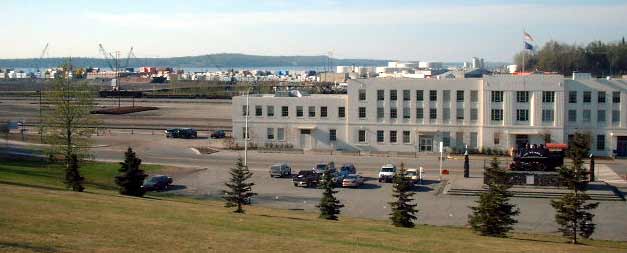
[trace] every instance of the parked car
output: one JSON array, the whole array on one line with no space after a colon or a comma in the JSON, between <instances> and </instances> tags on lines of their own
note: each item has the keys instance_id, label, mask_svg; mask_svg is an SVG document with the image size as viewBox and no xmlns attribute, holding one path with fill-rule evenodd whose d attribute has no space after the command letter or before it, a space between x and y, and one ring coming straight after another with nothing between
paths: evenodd
<instances>
[{"instance_id":1,"label":"parked car","mask_svg":"<svg viewBox=\"0 0 627 253\"><path fill-rule=\"evenodd\" d=\"M173 128L165 130L165 134L167 138L184 138L186 139L197 138L197 132L195 129L191 128Z\"/></svg>"},{"instance_id":2,"label":"parked car","mask_svg":"<svg viewBox=\"0 0 627 253\"><path fill-rule=\"evenodd\" d=\"M338 183L342 183L342 180L346 177L351 174L357 174L357 172L355 166L351 163L345 163L347 164L343 164L337 172L336 180Z\"/></svg>"},{"instance_id":3,"label":"parked car","mask_svg":"<svg viewBox=\"0 0 627 253\"><path fill-rule=\"evenodd\" d=\"M149 191L160 191L167 190L168 187L173 183L173 179L170 177L163 175L156 175L148 178L144 180L142 187L144 190Z\"/></svg>"},{"instance_id":4,"label":"parked car","mask_svg":"<svg viewBox=\"0 0 627 253\"><path fill-rule=\"evenodd\" d=\"M410 168L411 169L406 169L406 174L405 176L410 180L412 184L416 184L419 180L418 170Z\"/></svg>"},{"instance_id":5,"label":"parked car","mask_svg":"<svg viewBox=\"0 0 627 253\"><path fill-rule=\"evenodd\" d=\"M359 175L355 174L348 174L342 181L342 187L358 187L364 183L364 178Z\"/></svg>"},{"instance_id":6,"label":"parked car","mask_svg":"<svg viewBox=\"0 0 627 253\"><path fill-rule=\"evenodd\" d=\"M312 170L316 173L321 174L325 173L327 170L333 173L337 172L336 171L333 161L329 163L319 163L315 165L314 166Z\"/></svg>"},{"instance_id":7,"label":"parked car","mask_svg":"<svg viewBox=\"0 0 627 253\"><path fill-rule=\"evenodd\" d=\"M270 167L270 176L273 177L287 177L291 176L291 168L285 163L277 163L279 164L275 164Z\"/></svg>"},{"instance_id":8,"label":"parked car","mask_svg":"<svg viewBox=\"0 0 627 253\"><path fill-rule=\"evenodd\" d=\"M379 182L392 182L393 178L396 174L396 169L395 165L391 164L386 164L381 167L378 178Z\"/></svg>"},{"instance_id":9,"label":"parked car","mask_svg":"<svg viewBox=\"0 0 627 253\"><path fill-rule=\"evenodd\" d=\"M318 183L320 178L320 174L315 172L312 170L301 170L303 171L299 171L298 175L293 178L293 182L294 186L299 187L312 187L318 185Z\"/></svg>"},{"instance_id":10,"label":"parked car","mask_svg":"<svg viewBox=\"0 0 627 253\"><path fill-rule=\"evenodd\" d=\"M224 130L217 130L213 132L210 137L213 139L222 139L226 137L226 134Z\"/></svg>"}]
</instances>

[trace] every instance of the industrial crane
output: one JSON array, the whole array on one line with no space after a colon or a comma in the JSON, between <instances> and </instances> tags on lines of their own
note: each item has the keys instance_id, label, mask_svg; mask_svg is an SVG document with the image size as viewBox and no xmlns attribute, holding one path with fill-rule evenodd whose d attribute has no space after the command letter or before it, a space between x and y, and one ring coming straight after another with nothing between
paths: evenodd
<instances>
[{"instance_id":1,"label":"industrial crane","mask_svg":"<svg viewBox=\"0 0 627 253\"><path fill-rule=\"evenodd\" d=\"M38 65L36 71L41 77L40 68L42 64L43 58L47 55L49 46L49 43L46 43L46 44L40 55L38 62Z\"/></svg>"},{"instance_id":2,"label":"industrial crane","mask_svg":"<svg viewBox=\"0 0 627 253\"><path fill-rule=\"evenodd\" d=\"M104 56L105 61L108 65L111 70L114 71L118 71L114 68L114 64L111 62L114 58L113 55L112 55L106 51L102 44L99 44L99 49L100 53Z\"/></svg>"},{"instance_id":3,"label":"industrial crane","mask_svg":"<svg viewBox=\"0 0 627 253\"><path fill-rule=\"evenodd\" d=\"M132 45L128 53L125 63L124 68L126 68L130 67L130 59L133 58L137 58L134 53L133 50L133 48Z\"/></svg>"}]
</instances>

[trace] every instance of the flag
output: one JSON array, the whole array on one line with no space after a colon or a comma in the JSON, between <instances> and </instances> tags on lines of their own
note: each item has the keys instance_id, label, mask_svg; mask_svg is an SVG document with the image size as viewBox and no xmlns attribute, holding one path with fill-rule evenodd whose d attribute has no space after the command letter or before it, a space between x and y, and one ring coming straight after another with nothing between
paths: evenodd
<instances>
[{"instance_id":1,"label":"flag","mask_svg":"<svg viewBox=\"0 0 627 253\"><path fill-rule=\"evenodd\" d=\"M534 41L533 37L525 31L524 32L524 39L530 41Z\"/></svg>"},{"instance_id":2,"label":"flag","mask_svg":"<svg viewBox=\"0 0 627 253\"><path fill-rule=\"evenodd\" d=\"M529 44L531 43L523 42L524 44L524 49L531 50L535 49L534 48L533 45Z\"/></svg>"}]
</instances>

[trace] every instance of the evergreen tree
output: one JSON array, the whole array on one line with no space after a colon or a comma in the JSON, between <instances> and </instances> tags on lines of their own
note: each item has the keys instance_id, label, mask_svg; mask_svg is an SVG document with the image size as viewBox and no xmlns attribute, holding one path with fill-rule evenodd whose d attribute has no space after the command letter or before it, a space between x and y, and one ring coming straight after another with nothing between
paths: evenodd
<instances>
[{"instance_id":1,"label":"evergreen tree","mask_svg":"<svg viewBox=\"0 0 627 253\"><path fill-rule=\"evenodd\" d=\"M67 163L65 174L65 178L64 182L66 187L70 188L74 191L78 192L82 192L84 189L83 185L84 179L80 174L79 169L78 158L76 154L72 154L66 163Z\"/></svg>"},{"instance_id":2,"label":"evergreen tree","mask_svg":"<svg viewBox=\"0 0 627 253\"><path fill-rule=\"evenodd\" d=\"M412 184L407 175L403 164L402 163L399 172L394 176L393 183L393 196L396 200L393 202L389 202L392 212L390 215L390 219L393 225L399 227L406 227L410 228L415 226L413 222L416 218L415 214L419 211L416 210L416 204L410 204L413 200L411 197L416 193L411 192Z\"/></svg>"},{"instance_id":3,"label":"evergreen tree","mask_svg":"<svg viewBox=\"0 0 627 253\"><path fill-rule=\"evenodd\" d=\"M235 213L243 213L245 212L242 206L245 205L250 204L251 197L258 195L252 191L252 187L254 183L246 181L252 177L253 173L249 171L248 167L244 165L242 159L238 158L235 167L231 168L230 173L231 177L230 182L225 183L229 190L224 191L225 207L236 207Z\"/></svg>"},{"instance_id":4,"label":"evergreen tree","mask_svg":"<svg viewBox=\"0 0 627 253\"><path fill-rule=\"evenodd\" d=\"M469 215L469 223L474 230L484 236L505 237L507 233L511 230L513 225L518 222L512 217L519 214L519 210L514 205L509 203L509 199L512 195L507 191L511 186L506 171L500 167L496 156L491 162L489 167L486 169L484 177L486 178L488 189L486 192L481 193L480 198L477 202L478 206L471 208L473 213Z\"/></svg>"},{"instance_id":5,"label":"evergreen tree","mask_svg":"<svg viewBox=\"0 0 627 253\"><path fill-rule=\"evenodd\" d=\"M588 176L589 172L583 167L583 159L589 154L589 136L581 133L576 133L573 141L570 145L568 153L573 162L572 167L564 167L560 169L560 181L571 191L556 200L552 200L551 204L556 211L555 220L560 226L559 231L574 244L577 243L577 236L588 238L594 233L595 225L592 221L594 215L590 212L598 206L599 202L587 203L590 198L585 192L588 182Z\"/></svg>"},{"instance_id":6,"label":"evergreen tree","mask_svg":"<svg viewBox=\"0 0 627 253\"><path fill-rule=\"evenodd\" d=\"M319 188L323 189L322 198L321 196L320 202L317 206L320 210L320 218L330 220L336 220L338 219L337 215L340 214L340 210L343 206L340 201L333 195L338 192L333 189L334 187L333 176L328 170L323 173L322 181Z\"/></svg>"},{"instance_id":7,"label":"evergreen tree","mask_svg":"<svg viewBox=\"0 0 627 253\"><path fill-rule=\"evenodd\" d=\"M140 169L141 159L137 158L135 153L130 146L125 153L125 161L120 163L121 167L118 171L122 174L115 177L115 182L120 188L119 190L120 194L140 197L144 195L145 191L142 187L144 179L148 176L144 171Z\"/></svg>"}]
</instances>

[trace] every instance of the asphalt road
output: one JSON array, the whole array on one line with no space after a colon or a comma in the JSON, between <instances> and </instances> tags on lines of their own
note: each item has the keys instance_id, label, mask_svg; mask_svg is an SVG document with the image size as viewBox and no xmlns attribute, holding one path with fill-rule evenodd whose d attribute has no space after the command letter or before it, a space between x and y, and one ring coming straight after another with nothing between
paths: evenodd
<instances>
[{"instance_id":1,"label":"asphalt road","mask_svg":"<svg viewBox=\"0 0 627 253\"><path fill-rule=\"evenodd\" d=\"M398 165L402 162L409 167L424 166L426 173L426 183L415 188L415 199L419 209L418 222L423 224L465 226L470 209L478 197L453 196L439 193L440 183L438 179L439 163L436 156L423 156L413 158L300 154L261 153L252 150L248 155L248 165L254 173L252 181L256 184L253 189L259 194L254 200L255 204L278 208L314 211L321 194L320 190L311 188L298 188L293 186L289 178L269 178L268 169L270 165L279 162L288 162L295 172L302 169L310 169L315 163L333 161L338 165L347 162L352 162L363 176L370 178L363 187L355 189L339 189L338 197L345 206L341 215L379 219L387 219L392 192L391 184L379 183L374 179L381 165L391 163ZM94 137L95 146L92 150L97 160L122 161L125 148L132 146L144 163L154 163L180 167L180 169L170 168L165 172L173 176L177 187L174 193L192 195L212 199L219 199L228 175L228 170L243 153L239 151L221 151L209 155L196 153L191 147L205 146L213 141L205 138L192 140L166 139L161 133L139 132L134 134L115 132L111 135ZM521 208L521 214L518 218L519 222L515 227L519 231L554 233L558 230L553 218L554 214L549 199L513 198L513 202ZM594 238L600 239L627 240L627 204L622 201L604 201L595 212L595 221L598 225ZM446 160L443 167L451 170L454 177L461 175L463 167L463 160ZM471 176L480 176L484 161L482 157L471 157ZM625 166L625 161L619 161L612 166Z\"/></svg>"}]
</instances>

